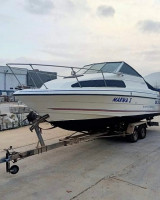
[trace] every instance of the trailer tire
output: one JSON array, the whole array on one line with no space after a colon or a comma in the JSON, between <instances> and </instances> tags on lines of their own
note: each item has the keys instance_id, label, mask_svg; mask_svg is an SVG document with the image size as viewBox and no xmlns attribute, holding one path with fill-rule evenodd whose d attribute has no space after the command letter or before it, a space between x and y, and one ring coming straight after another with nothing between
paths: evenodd
<instances>
[{"instance_id":1,"label":"trailer tire","mask_svg":"<svg viewBox=\"0 0 160 200\"><path fill-rule=\"evenodd\" d=\"M133 134L127 136L127 140L132 143L137 142L139 137L138 133L139 132L135 129L133 133Z\"/></svg>"},{"instance_id":2,"label":"trailer tire","mask_svg":"<svg viewBox=\"0 0 160 200\"><path fill-rule=\"evenodd\" d=\"M143 126L139 126L138 131L139 139L144 139L146 136L146 126L142 125Z\"/></svg>"}]
</instances>

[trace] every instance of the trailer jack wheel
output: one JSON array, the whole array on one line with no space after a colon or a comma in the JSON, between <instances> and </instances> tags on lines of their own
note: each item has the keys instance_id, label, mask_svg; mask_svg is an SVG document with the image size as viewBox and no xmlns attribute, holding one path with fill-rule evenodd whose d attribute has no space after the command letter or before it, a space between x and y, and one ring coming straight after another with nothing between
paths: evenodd
<instances>
[{"instance_id":1,"label":"trailer jack wheel","mask_svg":"<svg viewBox=\"0 0 160 200\"><path fill-rule=\"evenodd\" d=\"M15 165L11 166L11 168L9 170L10 173L13 174L17 174L19 170L19 167L16 165Z\"/></svg>"}]
</instances>

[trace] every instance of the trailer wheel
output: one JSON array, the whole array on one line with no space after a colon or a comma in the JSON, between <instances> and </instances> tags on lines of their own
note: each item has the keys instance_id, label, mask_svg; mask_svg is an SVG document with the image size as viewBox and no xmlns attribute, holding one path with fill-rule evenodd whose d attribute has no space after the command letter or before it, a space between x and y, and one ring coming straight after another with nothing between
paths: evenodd
<instances>
[{"instance_id":1,"label":"trailer wheel","mask_svg":"<svg viewBox=\"0 0 160 200\"><path fill-rule=\"evenodd\" d=\"M12 165L9 171L11 174L17 174L19 170L19 167L17 165L13 165L13 167Z\"/></svg>"},{"instance_id":2,"label":"trailer wheel","mask_svg":"<svg viewBox=\"0 0 160 200\"><path fill-rule=\"evenodd\" d=\"M133 133L133 134L127 136L128 141L133 143L138 141L138 136L139 138L138 131L135 129Z\"/></svg>"},{"instance_id":3,"label":"trailer wheel","mask_svg":"<svg viewBox=\"0 0 160 200\"><path fill-rule=\"evenodd\" d=\"M139 126L138 131L139 139L144 139L146 136L146 127L144 126Z\"/></svg>"}]
</instances>

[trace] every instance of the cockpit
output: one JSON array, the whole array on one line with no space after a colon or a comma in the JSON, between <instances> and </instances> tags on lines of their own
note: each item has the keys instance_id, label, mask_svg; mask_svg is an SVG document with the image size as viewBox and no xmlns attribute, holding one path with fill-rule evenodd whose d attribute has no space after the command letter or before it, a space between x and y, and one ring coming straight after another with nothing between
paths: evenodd
<instances>
[{"instance_id":1,"label":"cockpit","mask_svg":"<svg viewBox=\"0 0 160 200\"><path fill-rule=\"evenodd\" d=\"M127 63L123 62L105 62L101 63L97 63L84 66L83 68L76 73L77 75L84 74L101 73L120 73L134 76L141 77L141 75L137 72L130 66Z\"/></svg>"}]
</instances>

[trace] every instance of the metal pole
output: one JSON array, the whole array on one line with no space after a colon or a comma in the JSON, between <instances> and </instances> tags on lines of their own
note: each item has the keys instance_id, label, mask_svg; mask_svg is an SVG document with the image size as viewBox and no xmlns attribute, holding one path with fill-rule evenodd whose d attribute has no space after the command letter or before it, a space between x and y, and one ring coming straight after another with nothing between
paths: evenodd
<instances>
[{"instance_id":1,"label":"metal pole","mask_svg":"<svg viewBox=\"0 0 160 200\"><path fill-rule=\"evenodd\" d=\"M4 73L4 90L6 90L6 77L8 70L5 70Z\"/></svg>"},{"instance_id":2,"label":"metal pole","mask_svg":"<svg viewBox=\"0 0 160 200\"><path fill-rule=\"evenodd\" d=\"M45 144L43 138L41 134L42 134L41 130L37 125L35 128L35 131L37 135L39 141L42 147L46 145Z\"/></svg>"},{"instance_id":3,"label":"metal pole","mask_svg":"<svg viewBox=\"0 0 160 200\"><path fill-rule=\"evenodd\" d=\"M13 74L20 85L21 87L22 85L17 77L11 67L7 64L6 64L9 68Z\"/></svg>"},{"instance_id":4,"label":"metal pole","mask_svg":"<svg viewBox=\"0 0 160 200\"><path fill-rule=\"evenodd\" d=\"M72 67L71 67L73 75L76 79L81 89L81 85L77 77L75 72Z\"/></svg>"},{"instance_id":5,"label":"metal pole","mask_svg":"<svg viewBox=\"0 0 160 200\"><path fill-rule=\"evenodd\" d=\"M101 71L105 85L106 88L107 86L106 81L102 70Z\"/></svg>"},{"instance_id":6,"label":"metal pole","mask_svg":"<svg viewBox=\"0 0 160 200\"><path fill-rule=\"evenodd\" d=\"M35 87L37 88L37 86L34 80L30 74L29 69L28 71L28 75L31 79Z\"/></svg>"},{"instance_id":7,"label":"metal pole","mask_svg":"<svg viewBox=\"0 0 160 200\"><path fill-rule=\"evenodd\" d=\"M10 154L8 150L6 152L6 172L9 172L10 166L10 162L9 159L8 161L9 157Z\"/></svg>"}]
</instances>

